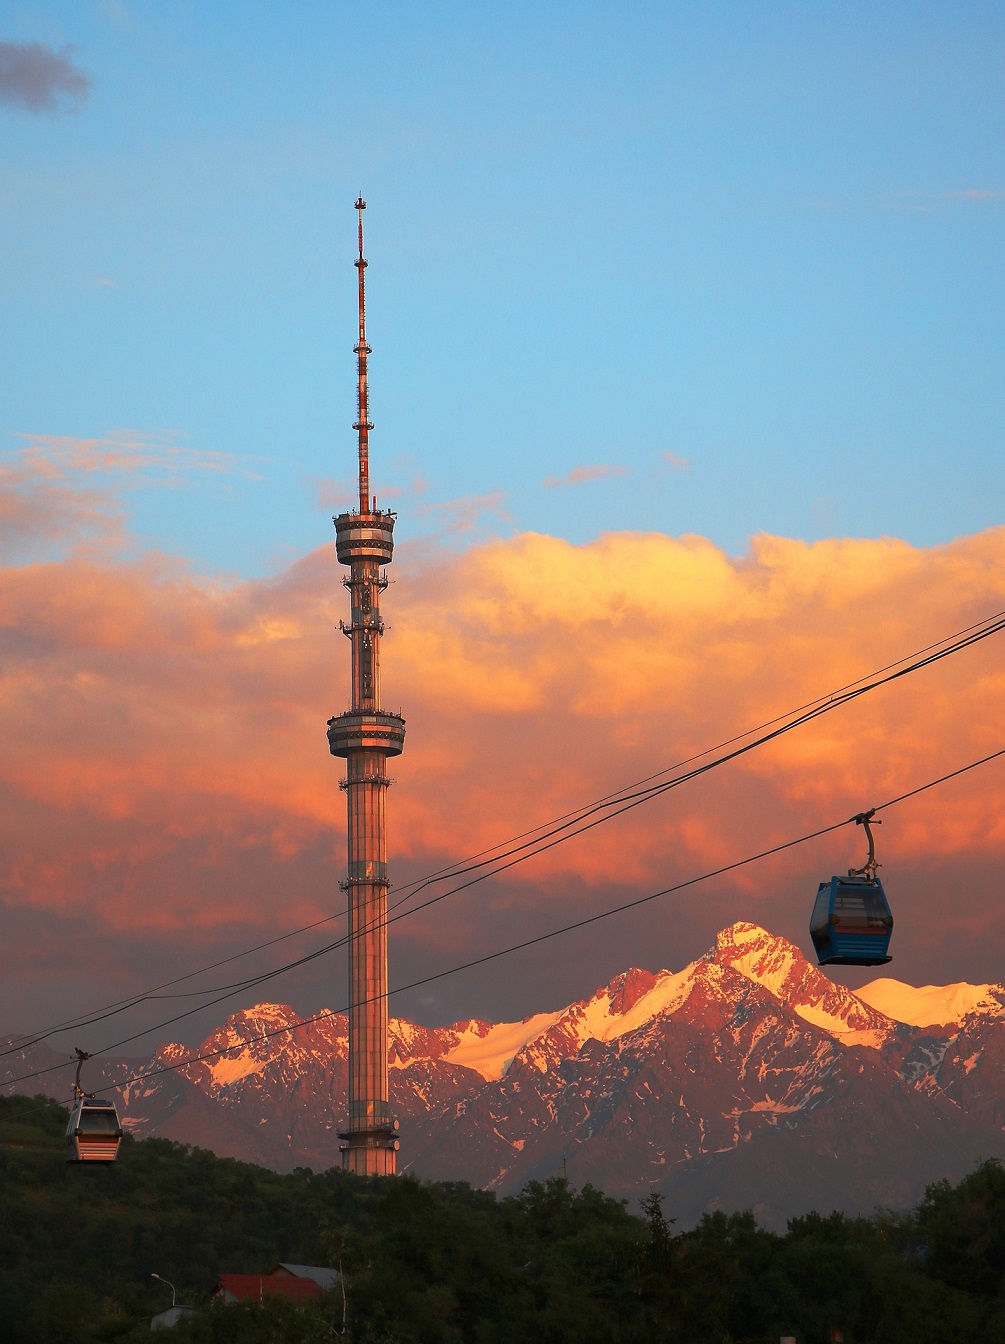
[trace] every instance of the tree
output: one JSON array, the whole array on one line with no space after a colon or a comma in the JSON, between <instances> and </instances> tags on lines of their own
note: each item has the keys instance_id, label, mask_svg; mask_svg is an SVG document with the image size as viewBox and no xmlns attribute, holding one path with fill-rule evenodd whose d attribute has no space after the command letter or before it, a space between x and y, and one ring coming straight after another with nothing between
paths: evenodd
<instances>
[{"instance_id":1,"label":"tree","mask_svg":"<svg viewBox=\"0 0 1005 1344\"><path fill-rule=\"evenodd\" d=\"M916 1249L928 1275L944 1283L984 1297L1005 1298L1005 1168L998 1159L990 1159L979 1166L955 1187L945 1180L929 1186L915 1216Z\"/></svg>"}]
</instances>

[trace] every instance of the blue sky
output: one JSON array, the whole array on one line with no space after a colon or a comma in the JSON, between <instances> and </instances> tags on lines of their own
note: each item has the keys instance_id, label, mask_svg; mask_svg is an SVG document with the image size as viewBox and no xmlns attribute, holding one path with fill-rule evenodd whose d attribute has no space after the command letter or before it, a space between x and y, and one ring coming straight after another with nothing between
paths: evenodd
<instances>
[{"instance_id":1,"label":"blue sky","mask_svg":"<svg viewBox=\"0 0 1005 1344\"><path fill-rule=\"evenodd\" d=\"M0 446L6 455L48 438L140 444L145 467L94 479L123 493L136 545L183 555L198 571L263 576L323 542L354 464L354 195L366 194L374 479L381 501L400 509L399 537L457 541L533 529L581 543L613 528L702 533L735 555L760 531L798 537L894 535L927 546L998 523L1003 486L1001 356L1005 12L996 4L512 4L8 3L0 14L0 43L40 43L69 59L91 87L36 111L11 97L0 103L0 303L4 309Z\"/></svg>"}]
</instances>

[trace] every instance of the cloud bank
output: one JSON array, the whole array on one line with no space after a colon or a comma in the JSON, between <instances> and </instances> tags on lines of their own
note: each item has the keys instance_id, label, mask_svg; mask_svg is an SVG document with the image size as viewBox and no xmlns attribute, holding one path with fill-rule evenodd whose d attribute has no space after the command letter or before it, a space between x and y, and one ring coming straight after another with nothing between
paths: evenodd
<instances>
[{"instance_id":1,"label":"cloud bank","mask_svg":"<svg viewBox=\"0 0 1005 1344\"><path fill-rule=\"evenodd\" d=\"M50 980L72 932L74 958L115 978L122 946L143 946L147 966L247 944L338 910L345 826L340 764L326 754L325 719L348 705L346 648L336 625L346 605L333 547L322 547L266 581L204 580L162 556L128 564L93 550L0 569L0 790L0 888L9 930L6 994ZM582 547L533 533L452 553L399 546L385 603L384 702L405 712L409 732L389 800L392 864L399 885L689 757L1005 607L1005 528L926 550L894 539L806 542L762 535L737 559L701 537L614 532ZM995 639L879 692L401 926L394 934L399 979L676 882L858 812L1005 744L1005 663ZM1003 960L999 877L1005 846L1001 765L973 773L888 814L878 840L888 887L903 894L897 913L901 979L997 979ZM684 965L720 923L744 916L801 939L815 882L864 859L856 828L697 890L643 917L602 926L592 941L555 945L547 973L576 985L633 963ZM33 481L0 479L0 517L24 528L93 522L96 500L40 473ZM497 1001L527 1012L561 993L532 992L502 966ZM430 1005L430 1011L460 1017L470 988Z\"/></svg>"}]
</instances>

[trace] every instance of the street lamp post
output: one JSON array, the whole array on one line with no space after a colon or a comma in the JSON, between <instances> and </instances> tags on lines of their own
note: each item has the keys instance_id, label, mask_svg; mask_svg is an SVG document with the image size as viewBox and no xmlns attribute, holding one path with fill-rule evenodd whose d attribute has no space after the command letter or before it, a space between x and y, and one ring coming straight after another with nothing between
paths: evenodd
<instances>
[{"instance_id":1,"label":"street lamp post","mask_svg":"<svg viewBox=\"0 0 1005 1344\"><path fill-rule=\"evenodd\" d=\"M165 1283L165 1284L171 1288L172 1294L172 1308L174 1308L176 1304L176 1290L173 1284L155 1272L151 1272L151 1277Z\"/></svg>"}]
</instances>

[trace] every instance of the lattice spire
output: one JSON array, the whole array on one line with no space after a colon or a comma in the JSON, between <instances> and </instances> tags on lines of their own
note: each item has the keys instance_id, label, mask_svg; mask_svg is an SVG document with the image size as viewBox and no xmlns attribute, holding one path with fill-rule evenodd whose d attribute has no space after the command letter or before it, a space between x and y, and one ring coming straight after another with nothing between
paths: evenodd
<instances>
[{"instance_id":1,"label":"lattice spire","mask_svg":"<svg viewBox=\"0 0 1005 1344\"><path fill-rule=\"evenodd\" d=\"M359 506L361 515L371 512L368 452L368 433L373 427L368 415L367 357L372 352L366 340L365 315L365 270L368 264L364 256L363 217L366 203L360 194L355 203L358 214L358 257L355 262L358 274L359 340L353 351L357 356L358 388L357 408L359 417L353 427L358 433L359 479Z\"/></svg>"}]
</instances>

